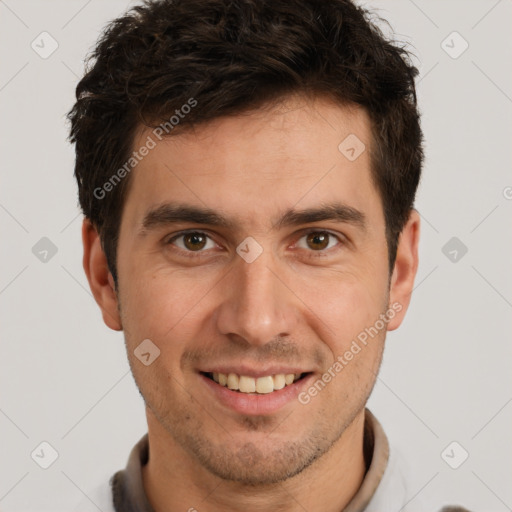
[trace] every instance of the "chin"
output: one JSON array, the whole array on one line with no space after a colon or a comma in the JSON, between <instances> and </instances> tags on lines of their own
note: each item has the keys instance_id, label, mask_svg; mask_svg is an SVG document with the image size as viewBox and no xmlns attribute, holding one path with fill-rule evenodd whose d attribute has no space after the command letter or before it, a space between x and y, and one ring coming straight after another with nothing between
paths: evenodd
<instances>
[{"instance_id":1,"label":"chin","mask_svg":"<svg viewBox=\"0 0 512 512\"><path fill-rule=\"evenodd\" d=\"M222 457L217 457L213 454L208 455L202 462L211 473L224 480L249 486L262 486L276 484L284 481L297 475L310 466L320 454L316 455L309 450L301 452L295 444L286 445L274 451L262 450L252 443L248 443L230 454L225 452Z\"/></svg>"},{"instance_id":2,"label":"chin","mask_svg":"<svg viewBox=\"0 0 512 512\"><path fill-rule=\"evenodd\" d=\"M311 465L325 453L333 445L333 439L329 442L326 437L316 433L299 440L292 441L284 439L280 436L272 441L268 438L273 434L267 434L263 437L258 435L258 441L238 441L235 436L219 444L213 444L203 437L195 436L190 436L182 441L200 464L204 468L217 477L223 480L248 486L263 486L275 484L282 482L299 474Z\"/></svg>"}]
</instances>

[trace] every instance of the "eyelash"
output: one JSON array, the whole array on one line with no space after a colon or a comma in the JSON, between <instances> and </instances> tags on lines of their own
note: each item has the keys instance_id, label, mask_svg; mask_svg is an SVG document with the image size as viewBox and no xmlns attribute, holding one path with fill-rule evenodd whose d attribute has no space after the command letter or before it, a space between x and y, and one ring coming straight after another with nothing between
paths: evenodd
<instances>
[{"instance_id":1,"label":"eyelash","mask_svg":"<svg viewBox=\"0 0 512 512\"><path fill-rule=\"evenodd\" d=\"M298 241L312 233L319 233L326 234L338 240L338 245L344 245L344 242L341 237L328 230L315 229L311 229L306 231L303 231ZM196 233L202 235L204 235L213 241L210 235L206 231L190 230L183 231L175 235L164 243L167 245L172 245L174 241L188 234L192 234ZM207 250L192 251L183 249L177 247L176 250L186 254L187 257L194 258L201 257ZM336 251L336 249L331 247L332 248L316 251L310 250L312 257L325 257L330 255L333 249Z\"/></svg>"}]
</instances>

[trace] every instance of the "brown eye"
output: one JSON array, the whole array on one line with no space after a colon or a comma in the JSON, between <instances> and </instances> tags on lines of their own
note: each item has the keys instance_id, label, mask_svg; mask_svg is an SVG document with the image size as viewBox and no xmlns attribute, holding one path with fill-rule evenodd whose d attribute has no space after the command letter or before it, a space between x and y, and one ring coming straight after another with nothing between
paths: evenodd
<instances>
[{"instance_id":1,"label":"brown eye","mask_svg":"<svg viewBox=\"0 0 512 512\"><path fill-rule=\"evenodd\" d=\"M325 232L313 232L306 235L306 240L308 247L314 250L322 250L326 248L329 244L330 234Z\"/></svg>"},{"instance_id":2,"label":"brown eye","mask_svg":"<svg viewBox=\"0 0 512 512\"><path fill-rule=\"evenodd\" d=\"M183 235L183 242L185 247L189 250L193 251L200 250L204 248L206 244L207 238L203 233L197 233L193 232L195 233L190 233Z\"/></svg>"},{"instance_id":3,"label":"brown eye","mask_svg":"<svg viewBox=\"0 0 512 512\"><path fill-rule=\"evenodd\" d=\"M326 256L339 249L343 246L343 239L331 232L317 230L304 233L296 243L296 247L306 250L313 256Z\"/></svg>"},{"instance_id":4,"label":"brown eye","mask_svg":"<svg viewBox=\"0 0 512 512\"><path fill-rule=\"evenodd\" d=\"M167 244L175 246L184 251L190 253L201 253L205 252L209 249L214 249L216 245L209 235L202 232L191 232L193 231L179 234L168 240Z\"/></svg>"}]
</instances>

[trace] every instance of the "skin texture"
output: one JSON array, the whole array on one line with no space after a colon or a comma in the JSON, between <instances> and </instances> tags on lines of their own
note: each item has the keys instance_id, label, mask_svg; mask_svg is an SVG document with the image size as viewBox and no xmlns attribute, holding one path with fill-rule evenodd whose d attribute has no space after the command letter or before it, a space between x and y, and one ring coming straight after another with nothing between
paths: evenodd
<instances>
[{"instance_id":1,"label":"skin texture","mask_svg":"<svg viewBox=\"0 0 512 512\"><path fill-rule=\"evenodd\" d=\"M321 98L289 97L278 103L245 114L219 119L164 139L134 168L121 222L118 250L119 287L116 292L97 233L86 219L83 226L84 268L106 324L114 330L124 330L128 356L134 377L147 406L150 457L143 474L146 491L155 510L245 511L278 510L339 511L349 502L364 478L363 437L364 409L380 366L386 331L398 328L408 307L418 262L419 217L414 209L401 235L393 275L389 274L382 202L370 176L370 124L363 110L338 105ZM198 372L219 364L261 369L273 364L293 365L319 378L365 328L372 326L394 302L402 307L381 331L306 405L294 399L270 414L240 414L219 401ZM142 221L149 210L168 202L209 208L233 221L229 228L187 222L159 224L144 230ZM302 210L337 201L362 213L365 225L333 219L272 228L273 223L288 209ZM356 134L367 148L355 161L349 161L337 148L349 134ZM147 367L133 355L137 346L148 337L160 349L160 356ZM264 251L249 264L235 250L250 235ZM191 229L209 235L203 248L186 237L175 238L180 231ZM308 242L307 232L332 233L325 248ZM139 147L152 131L142 129L133 147Z\"/></svg>"}]
</instances>

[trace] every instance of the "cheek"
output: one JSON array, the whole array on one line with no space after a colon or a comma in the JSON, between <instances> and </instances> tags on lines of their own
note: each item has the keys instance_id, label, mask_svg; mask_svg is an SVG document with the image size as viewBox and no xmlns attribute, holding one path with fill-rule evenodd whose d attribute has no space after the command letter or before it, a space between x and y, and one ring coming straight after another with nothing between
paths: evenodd
<instances>
[{"instance_id":1,"label":"cheek","mask_svg":"<svg viewBox=\"0 0 512 512\"><path fill-rule=\"evenodd\" d=\"M353 271L334 272L324 273L321 279L315 278L316 285L313 289L310 285L307 304L323 321L323 330L322 339L330 345L331 351L337 354L345 350L346 346L365 329L374 325L386 308L387 302L387 280L378 273L365 273ZM302 284L305 293L312 281L305 279Z\"/></svg>"},{"instance_id":2,"label":"cheek","mask_svg":"<svg viewBox=\"0 0 512 512\"><path fill-rule=\"evenodd\" d=\"M121 309L127 342L131 345L143 339L148 338L154 340L159 345L169 347L168 339L174 340L171 346L178 348L179 341L187 338L186 333L189 329L190 323L198 320L197 316L201 308L201 302L219 279L208 279L207 275L199 276L195 279L185 278L179 271L169 272L156 271L136 274L132 271L131 277L120 284L121 296Z\"/></svg>"},{"instance_id":3,"label":"cheek","mask_svg":"<svg viewBox=\"0 0 512 512\"><path fill-rule=\"evenodd\" d=\"M322 377L332 383L329 387L329 393L325 395L327 400L332 400L332 407L343 407L347 404L366 400L373 386L380 365L386 332L386 323L381 319L381 315L386 312L387 300L386 280L377 283L373 281L366 281L359 276L345 276L345 278L325 286L322 294L317 299L316 304L322 304L321 314L329 328L323 328L323 332L319 334L329 350L331 357Z\"/></svg>"}]
</instances>

